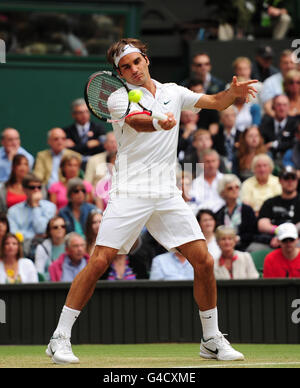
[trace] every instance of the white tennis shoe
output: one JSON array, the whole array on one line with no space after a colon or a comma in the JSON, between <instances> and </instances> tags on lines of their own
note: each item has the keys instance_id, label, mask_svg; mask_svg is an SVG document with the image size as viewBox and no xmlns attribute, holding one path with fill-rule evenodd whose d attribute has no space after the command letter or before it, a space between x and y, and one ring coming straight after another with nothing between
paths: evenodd
<instances>
[{"instance_id":1,"label":"white tennis shoe","mask_svg":"<svg viewBox=\"0 0 300 388\"><path fill-rule=\"evenodd\" d=\"M201 340L200 351L200 356L207 359L214 359L226 361L244 360L244 355L241 353L233 349L229 342L222 333L218 333L215 337L211 338L206 341L203 339Z\"/></svg>"},{"instance_id":2,"label":"white tennis shoe","mask_svg":"<svg viewBox=\"0 0 300 388\"><path fill-rule=\"evenodd\" d=\"M50 340L50 341L46 350L46 355L50 357L52 357L53 362L57 364L79 363L79 359L73 354L70 341L70 338L66 337L65 335L61 333L56 336L53 336Z\"/></svg>"}]
</instances>

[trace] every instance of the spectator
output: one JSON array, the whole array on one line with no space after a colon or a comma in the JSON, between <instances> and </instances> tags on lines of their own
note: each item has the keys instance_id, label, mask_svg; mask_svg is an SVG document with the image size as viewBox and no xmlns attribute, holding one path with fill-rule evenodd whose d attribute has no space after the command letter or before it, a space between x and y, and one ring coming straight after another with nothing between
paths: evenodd
<instances>
[{"instance_id":1,"label":"spectator","mask_svg":"<svg viewBox=\"0 0 300 388\"><path fill-rule=\"evenodd\" d=\"M23 187L22 182L24 178L29 172L29 163L26 157L20 154L16 154L13 158L11 172L9 178L6 182L1 184L0 189L0 211L6 213L9 208L14 205L18 203L22 202L26 200L26 195Z\"/></svg>"},{"instance_id":2,"label":"spectator","mask_svg":"<svg viewBox=\"0 0 300 388\"><path fill-rule=\"evenodd\" d=\"M266 152L266 148L264 144L264 140L257 126L250 126L241 134L239 138L237 150L234 157L233 166L232 170L234 174L238 175L242 182L254 175L251 169L251 165L253 160L256 155L261 154Z\"/></svg>"},{"instance_id":3,"label":"spectator","mask_svg":"<svg viewBox=\"0 0 300 388\"><path fill-rule=\"evenodd\" d=\"M182 196L184 200L187 204L192 210L195 215L198 211L196 203L195 198L191 197L190 194L190 190L191 192L193 178L192 177L192 173L188 171L184 170L177 173L177 186L180 191L182 191Z\"/></svg>"},{"instance_id":4,"label":"spectator","mask_svg":"<svg viewBox=\"0 0 300 388\"><path fill-rule=\"evenodd\" d=\"M111 153L113 154L107 154L106 160L107 166L107 172L106 176L101 179L96 186L97 204L98 208L99 208L104 211L105 210L109 200L109 193L111 188L112 182L113 170L115 163L116 157L116 153Z\"/></svg>"},{"instance_id":5,"label":"spectator","mask_svg":"<svg viewBox=\"0 0 300 388\"><path fill-rule=\"evenodd\" d=\"M233 165L235 152L236 150L236 145L239 139L240 133L236 127L236 118L237 114L233 106L231 106L224 110L220 114L220 122L221 124L218 133L212 137L213 141L213 147L223 158L226 167L226 171L231 171Z\"/></svg>"},{"instance_id":6,"label":"spectator","mask_svg":"<svg viewBox=\"0 0 300 388\"><path fill-rule=\"evenodd\" d=\"M105 128L101 124L95 123L90 121L90 113L84 99L79 99L73 100L71 108L72 112L72 117L74 121L73 125L63 128L67 136L66 146L79 153L83 156L83 169L85 169L86 164L90 156L98 153L104 151L102 137L106 132Z\"/></svg>"},{"instance_id":7,"label":"spectator","mask_svg":"<svg viewBox=\"0 0 300 388\"><path fill-rule=\"evenodd\" d=\"M22 247L20 242L14 234L8 233L2 238L1 248L0 271L0 284L8 284L31 283L38 283L38 276L37 271L33 263L30 259L23 257Z\"/></svg>"},{"instance_id":8,"label":"spectator","mask_svg":"<svg viewBox=\"0 0 300 388\"><path fill-rule=\"evenodd\" d=\"M188 86L190 82L195 80L199 81L199 80L203 82L204 93L209 94L214 94L224 90L225 86L224 82L211 74L211 70L212 68L210 58L207 53L198 53L193 56L191 65L190 70L191 74L190 78L189 78L182 82L182 86Z\"/></svg>"},{"instance_id":9,"label":"spectator","mask_svg":"<svg viewBox=\"0 0 300 388\"><path fill-rule=\"evenodd\" d=\"M217 212L225 203L223 199L219 195L217 190L218 182L222 179L224 174L219 171L220 161L220 157L217 151L211 149L203 151L200 160L200 162L204 164L204 173L200 175L195 179L193 180L192 189L190 193L191 196L194 197L199 210L204 208L212 210L213 212Z\"/></svg>"},{"instance_id":10,"label":"spectator","mask_svg":"<svg viewBox=\"0 0 300 388\"><path fill-rule=\"evenodd\" d=\"M168 252L157 256L153 258L152 263L150 274L150 280L194 280L194 273L193 268L186 258L178 252Z\"/></svg>"},{"instance_id":11,"label":"spectator","mask_svg":"<svg viewBox=\"0 0 300 388\"><path fill-rule=\"evenodd\" d=\"M284 90L289 100L289 110L288 115L294 117L296 115L298 119L300 115L300 71L298 70L291 70L285 75L284 82Z\"/></svg>"},{"instance_id":12,"label":"spectator","mask_svg":"<svg viewBox=\"0 0 300 388\"><path fill-rule=\"evenodd\" d=\"M282 194L268 199L263 204L260 210L258 218L258 230L260 232L256 241L265 245L261 246L256 245L255 249L278 248L279 242L276 234L275 233L277 226L287 222L289 222L300 225L300 199L297 190L298 183L297 172L290 165L281 171L279 181L282 188Z\"/></svg>"},{"instance_id":13,"label":"spectator","mask_svg":"<svg viewBox=\"0 0 300 388\"><path fill-rule=\"evenodd\" d=\"M294 167L297 171L297 175L299 179L300 177L300 123L298 123L296 127L294 142L294 144L291 148L286 151L283 157L283 161L282 161L284 166L290 166Z\"/></svg>"},{"instance_id":14,"label":"spectator","mask_svg":"<svg viewBox=\"0 0 300 388\"><path fill-rule=\"evenodd\" d=\"M65 245L64 241L66 234L66 226L65 221L62 217L56 216L49 220L47 227L46 234L46 239L42 243L38 244L36 249L34 262L38 272L43 275L46 280L50 280L50 276L48 270L51 263L58 259L58 258L65 250Z\"/></svg>"},{"instance_id":15,"label":"spectator","mask_svg":"<svg viewBox=\"0 0 300 388\"><path fill-rule=\"evenodd\" d=\"M251 168L255 176L253 176L244 181L241 187L241 200L246 204L252 207L254 211L256 216L257 216L262 205L267 199L277 195L281 195L281 186L278 177L272 175L274 164L271 158L266 154L259 154L254 157L252 163Z\"/></svg>"},{"instance_id":16,"label":"spectator","mask_svg":"<svg viewBox=\"0 0 300 388\"><path fill-rule=\"evenodd\" d=\"M56 206L50 201L42 199L42 191L41 193L42 185L41 180L33 174L29 173L23 179L22 184L27 198L28 199L9 208L7 214L11 232L15 234L17 232L22 233L24 240L23 245L25 256L30 258L34 258L34 251L38 242L44 241L48 221L56 214Z\"/></svg>"},{"instance_id":17,"label":"spectator","mask_svg":"<svg viewBox=\"0 0 300 388\"><path fill-rule=\"evenodd\" d=\"M243 203L240 199L240 191L241 183L237 176L230 174L225 174L218 184L218 191L220 196L225 200L225 204L216 214L217 224L228 226L234 228L239 238L239 240L236 245L236 249L244 251L253 240L257 232L257 221L253 209L249 206Z\"/></svg>"},{"instance_id":18,"label":"spectator","mask_svg":"<svg viewBox=\"0 0 300 388\"><path fill-rule=\"evenodd\" d=\"M257 49L255 59L252 64L252 71L251 78L259 80L260 82L264 82L267 78L279 72L279 69L278 69L272 65L272 61L274 57L274 54L272 49L271 46L259 46Z\"/></svg>"},{"instance_id":19,"label":"spectator","mask_svg":"<svg viewBox=\"0 0 300 388\"><path fill-rule=\"evenodd\" d=\"M48 144L51 149L44 150L37 153L34 169L35 175L39 177L44 185L48 188L54 183L58 182L62 178L59 172L59 168L62 157L65 156L76 155L81 162L81 155L78 153L73 151L66 148L66 135L63 129L59 128L52 128L48 133Z\"/></svg>"},{"instance_id":20,"label":"spectator","mask_svg":"<svg viewBox=\"0 0 300 388\"><path fill-rule=\"evenodd\" d=\"M220 258L216 260L214 268L215 276L217 280L224 279L255 279L259 277L259 273L256 269L255 265L251 256L248 252L241 252L235 249L237 238L236 234L235 229L227 226L219 226L216 231L216 238L221 250L221 254Z\"/></svg>"},{"instance_id":21,"label":"spectator","mask_svg":"<svg viewBox=\"0 0 300 388\"><path fill-rule=\"evenodd\" d=\"M94 249L95 245L96 238L98 233L101 221L103 216L103 212L99 209L95 209L90 212L87 218L85 230L85 234L87 246L87 253L91 256Z\"/></svg>"},{"instance_id":22,"label":"spectator","mask_svg":"<svg viewBox=\"0 0 300 388\"><path fill-rule=\"evenodd\" d=\"M193 111L186 110L181 112L180 120L179 135L178 147L177 151L178 155L182 152L184 153L192 144L193 135L197 131L198 127L199 114Z\"/></svg>"},{"instance_id":23,"label":"spectator","mask_svg":"<svg viewBox=\"0 0 300 388\"><path fill-rule=\"evenodd\" d=\"M105 140L103 144L105 151L95 155L91 156L88 161L85 172L84 179L92 184L95 189L97 183L101 179L106 175L107 171L106 158L107 154L112 153L117 153L117 143L116 138L114 132L111 131L106 134Z\"/></svg>"},{"instance_id":24,"label":"spectator","mask_svg":"<svg viewBox=\"0 0 300 388\"><path fill-rule=\"evenodd\" d=\"M67 191L67 186L69 181L74 178L79 177L80 173L80 168L81 160L78 156L73 154L69 154L62 157L60 164L61 180L52 184L49 188L48 192L50 201L54 203L59 211L61 209L68 204ZM87 202L94 203L93 188L92 186L88 181L83 181L84 185L87 195Z\"/></svg>"},{"instance_id":25,"label":"spectator","mask_svg":"<svg viewBox=\"0 0 300 388\"><path fill-rule=\"evenodd\" d=\"M67 192L68 204L59 211L58 215L64 218L66 225L66 229L67 233L74 232L74 231L84 237L85 236L84 232L86 227L86 223L88 215L92 210L96 209L95 205L91 204L86 201L86 191L84 182L79 178L74 178L68 181Z\"/></svg>"},{"instance_id":26,"label":"spectator","mask_svg":"<svg viewBox=\"0 0 300 388\"><path fill-rule=\"evenodd\" d=\"M274 112L274 116L264 115L260 127L259 127L267 148L271 153L272 157L276 163L280 164L282 158L285 151L292 147L293 143L294 135L296 128L296 122L295 118L289 116L289 111L290 107L288 97L284 95L280 95L273 98L273 102L272 104Z\"/></svg>"},{"instance_id":27,"label":"spectator","mask_svg":"<svg viewBox=\"0 0 300 388\"><path fill-rule=\"evenodd\" d=\"M6 128L2 133L1 137L1 141L2 147L0 147L0 182L3 182L7 181L11 172L11 168L13 157L17 154L21 154L25 156L28 160L30 169L32 169L34 162L34 157L21 146L19 133L16 129L12 128Z\"/></svg>"},{"instance_id":28,"label":"spectator","mask_svg":"<svg viewBox=\"0 0 300 388\"><path fill-rule=\"evenodd\" d=\"M290 50L284 50L280 56L280 60L279 64L280 72L274 74L266 79L263 84L262 90L260 95L262 103L264 108L264 112L270 116L273 117L275 113L272 107L273 98L278 95L282 95L284 92L283 88L283 84L284 78L289 71L296 68L296 63L293 57L294 53Z\"/></svg>"},{"instance_id":29,"label":"spectator","mask_svg":"<svg viewBox=\"0 0 300 388\"><path fill-rule=\"evenodd\" d=\"M294 224L290 223L284 223L279 226L276 231L276 234L279 241L280 248L273 251L268 254L265 258L264 263L263 274L263 278L300 278L300 249L298 246L299 241L297 228Z\"/></svg>"},{"instance_id":30,"label":"spectator","mask_svg":"<svg viewBox=\"0 0 300 388\"><path fill-rule=\"evenodd\" d=\"M54 282L72 282L76 276L86 265L89 259L89 256L86 252L86 243L83 237L75 232L73 232L68 234L65 238L65 252L59 256L59 258L52 263L49 267L50 280Z\"/></svg>"},{"instance_id":31,"label":"spectator","mask_svg":"<svg viewBox=\"0 0 300 388\"><path fill-rule=\"evenodd\" d=\"M107 280L111 281L120 280L136 280L136 276L133 272L129 265L128 258L126 254L121 255L119 253L113 261L110 267L110 269Z\"/></svg>"},{"instance_id":32,"label":"spectator","mask_svg":"<svg viewBox=\"0 0 300 388\"><path fill-rule=\"evenodd\" d=\"M2 213L4 212L0 213L0 248L3 238L6 234L10 232L9 222L8 221L6 213Z\"/></svg>"},{"instance_id":33,"label":"spectator","mask_svg":"<svg viewBox=\"0 0 300 388\"><path fill-rule=\"evenodd\" d=\"M209 252L215 260L219 258L221 253L221 251L217 243L215 235L216 223L216 219L214 214L211 210L207 209L201 209L197 214L197 219L206 240L207 246Z\"/></svg>"}]
</instances>

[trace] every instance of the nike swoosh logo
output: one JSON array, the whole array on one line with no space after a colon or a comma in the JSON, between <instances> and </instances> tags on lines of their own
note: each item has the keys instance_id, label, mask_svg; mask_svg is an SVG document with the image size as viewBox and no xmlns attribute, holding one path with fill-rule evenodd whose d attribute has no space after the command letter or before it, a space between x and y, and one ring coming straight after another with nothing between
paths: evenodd
<instances>
[{"instance_id":1,"label":"nike swoosh logo","mask_svg":"<svg viewBox=\"0 0 300 388\"><path fill-rule=\"evenodd\" d=\"M218 349L214 350L208 348L204 345L202 346L208 351L216 355L218 354Z\"/></svg>"},{"instance_id":2,"label":"nike swoosh logo","mask_svg":"<svg viewBox=\"0 0 300 388\"><path fill-rule=\"evenodd\" d=\"M166 105L172 100L168 100L170 101L164 102L164 105Z\"/></svg>"}]
</instances>

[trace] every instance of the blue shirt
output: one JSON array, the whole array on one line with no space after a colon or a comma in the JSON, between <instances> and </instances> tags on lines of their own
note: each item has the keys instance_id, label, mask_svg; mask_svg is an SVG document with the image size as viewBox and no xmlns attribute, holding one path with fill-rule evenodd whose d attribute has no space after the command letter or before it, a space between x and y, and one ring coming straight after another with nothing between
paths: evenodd
<instances>
[{"instance_id":1,"label":"blue shirt","mask_svg":"<svg viewBox=\"0 0 300 388\"><path fill-rule=\"evenodd\" d=\"M29 239L33 238L37 234L41 234L45 233L48 222L51 218L55 216L56 212L56 208L55 204L47 200L40 200L39 206L33 208L28 205L27 201L24 201L13 206L8 209L7 216L9 223L10 228L10 232L14 234L18 232L22 233L25 239Z\"/></svg>"},{"instance_id":2,"label":"blue shirt","mask_svg":"<svg viewBox=\"0 0 300 388\"><path fill-rule=\"evenodd\" d=\"M60 281L65 282L72 282L77 274L86 266L87 262L85 258L82 258L79 264L77 265L72 264L72 263L71 259L67 256L66 255L62 268L62 275Z\"/></svg>"},{"instance_id":3,"label":"blue shirt","mask_svg":"<svg viewBox=\"0 0 300 388\"><path fill-rule=\"evenodd\" d=\"M58 173L60 165L61 160L63 155L63 151L62 150L59 154L55 154L52 150L51 152L52 158L52 168L51 175L48 181L47 185L48 189L51 185L52 184L59 181L59 173Z\"/></svg>"},{"instance_id":4,"label":"blue shirt","mask_svg":"<svg viewBox=\"0 0 300 388\"><path fill-rule=\"evenodd\" d=\"M0 147L0 182L6 182L10 176L12 161L7 158L7 155L5 150L4 147ZM19 147L17 154L21 154L25 156L28 160L30 168L31 169L32 169L34 162L34 157L22 147Z\"/></svg>"},{"instance_id":5,"label":"blue shirt","mask_svg":"<svg viewBox=\"0 0 300 388\"><path fill-rule=\"evenodd\" d=\"M171 252L159 255L153 258L150 275L150 280L194 280L194 271L192 265L186 260L182 263L176 255Z\"/></svg>"}]
</instances>

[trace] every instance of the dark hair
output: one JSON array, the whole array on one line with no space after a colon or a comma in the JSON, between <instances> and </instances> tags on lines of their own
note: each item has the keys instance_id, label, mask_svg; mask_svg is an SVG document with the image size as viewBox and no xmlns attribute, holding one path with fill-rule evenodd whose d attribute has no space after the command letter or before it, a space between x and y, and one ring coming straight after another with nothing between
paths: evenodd
<instances>
[{"instance_id":1,"label":"dark hair","mask_svg":"<svg viewBox=\"0 0 300 388\"><path fill-rule=\"evenodd\" d=\"M65 177L64 168L66 164L70 161L74 159L78 161L79 171L78 176L80 172L81 161L80 157L75 154L68 154L63 156L60 163L60 168L61 174L64 178Z\"/></svg>"},{"instance_id":2,"label":"dark hair","mask_svg":"<svg viewBox=\"0 0 300 388\"><path fill-rule=\"evenodd\" d=\"M11 232L10 231L10 228L8 219L6 213L2 212L0 212L0 222L4 223L5 225L6 223L7 233Z\"/></svg>"},{"instance_id":3,"label":"dark hair","mask_svg":"<svg viewBox=\"0 0 300 388\"><path fill-rule=\"evenodd\" d=\"M34 174L33 173L29 173L23 178L22 182L22 186L25 188L27 188L30 182L40 183L42 186L42 182L41 179Z\"/></svg>"},{"instance_id":4,"label":"dark hair","mask_svg":"<svg viewBox=\"0 0 300 388\"><path fill-rule=\"evenodd\" d=\"M48 222L46 230L46 236L47 238L51 238L50 230L51 230L52 223L58 219L62 219L64 222L65 224L65 219L61 216L57 216L59 215L52 217Z\"/></svg>"},{"instance_id":5,"label":"dark hair","mask_svg":"<svg viewBox=\"0 0 300 388\"><path fill-rule=\"evenodd\" d=\"M95 240L93 233L92 225L93 219L95 215L99 214L103 215L103 212L99 209L94 209L90 211L87 218L85 228L85 234L87 246L87 250L89 250L92 244L94 244Z\"/></svg>"},{"instance_id":6,"label":"dark hair","mask_svg":"<svg viewBox=\"0 0 300 388\"><path fill-rule=\"evenodd\" d=\"M14 238L18 243L18 249L17 256L17 260L23 257L23 252L22 245L18 238L17 238L15 234L10 233L6 233L6 234L3 238L1 244L1 255L2 259L4 256L4 246L6 242L9 238Z\"/></svg>"},{"instance_id":7,"label":"dark hair","mask_svg":"<svg viewBox=\"0 0 300 388\"><path fill-rule=\"evenodd\" d=\"M13 157L12 161L12 165L10 175L8 179L5 184L6 188L7 187L16 183L16 181L15 168L19 165L20 165L22 160L24 159L28 162L28 166L29 164L28 160L26 156L21 154L17 154Z\"/></svg>"},{"instance_id":8,"label":"dark hair","mask_svg":"<svg viewBox=\"0 0 300 388\"><path fill-rule=\"evenodd\" d=\"M139 49L144 57L147 55L147 45L140 40L139 39L129 38L124 38L115 43L108 49L107 54L107 59L109 63L113 65L114 68L116 68L114 61L115 56L120 54L121 50L127 45L129 44Z\"/></svg>"},{"instance_id":9,"label":"dark hair","mask_svg":"<svg viewBox=\"0 0 300 388\"><path fill-rule=\"evenodd\" d=\"M216 223L216 218L214 212L209 209L203 209L199 210L199 211L196 216L198 223L200 223L202 215L205 214L207 214L211 216L214 220Z\"/></svg>"},{"instance_id":10,"label":"dark hair","mask_svg":"<svg viewBox=\"0 0 300 388\"><path fill-rule=\"evenodd\" d=\"M111 160L115 158L117 154L117 152L109 152L111 153L107 153L106 158L106 163L111 163Z\"/></svg>"}]
</instances>

